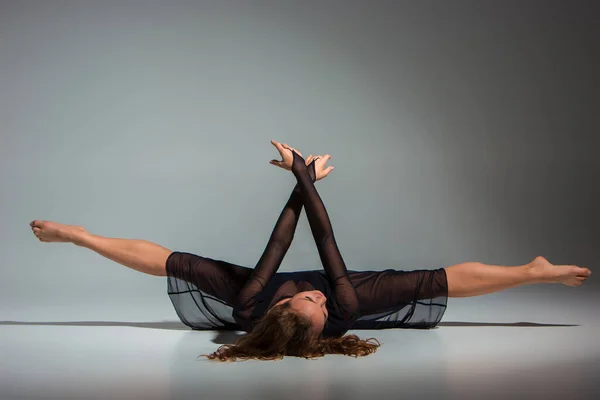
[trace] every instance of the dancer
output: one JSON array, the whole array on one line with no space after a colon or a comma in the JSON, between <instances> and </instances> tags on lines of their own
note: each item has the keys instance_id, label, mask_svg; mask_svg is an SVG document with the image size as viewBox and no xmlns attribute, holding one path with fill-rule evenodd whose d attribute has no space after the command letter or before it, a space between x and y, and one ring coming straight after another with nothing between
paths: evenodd
<instances>
[{"instance_id":1,"label":"dancer","mask_svg":"<svg viewBox=\"0 0 600 400\"><path fill-rule=\"evenodd\" d=\"M590 276L591 270L572 265L553 265L541 256L521 266L501 266L470 262L437 269L366 271L348 271L338 248L327 212L313 183L328 176L334 168L327 165L330 155L303 158L300 152L289 146L272 141L282 157L282 161L272 160L271 164L292 172L297 183L279 217L262 256L253 269L190 253L174 251L148 241L104 237L91 234L82 227L37 220L31 222L31 230L41 242L69 242L89 249L115 262L144 273L168 278L168 294L181 321L193 329L222 329L243 330L248 333L231 345L224 345L205 357L213 360L230 361L249 359L274 360L287 355L309 358L332 354L363 356L373 353L381 345L375 338L364 340L346 332L351 329L414 328L432 328L438 324L445 312L447 297L469 297L495 292L524 284L555 283L578 286ZM291 244L300 214L304 206L324 270L278 273L278 268Z\"/></svg>"}]
</instances>

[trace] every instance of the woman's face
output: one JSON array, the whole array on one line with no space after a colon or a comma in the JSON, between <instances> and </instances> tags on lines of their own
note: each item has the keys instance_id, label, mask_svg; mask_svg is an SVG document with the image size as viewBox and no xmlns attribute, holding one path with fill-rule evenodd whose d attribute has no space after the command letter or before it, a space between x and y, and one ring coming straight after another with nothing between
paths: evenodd
<instances>
[{"instance_id":1,"label":"woman's face","mask_svg":"<svg viewBox=\"0 0 600 400\"><path fill-rule=\"evenodd\" d=\"M277 305L282 304L289 301L291 308L305 317L311 320L312 323L315 330L315 334L320 334L324 328L328 316L328 312L326 306L326 298L323 293L317 290L309 291L300 292L290 298L280 301Z\"/></svg>"}]
</instances>

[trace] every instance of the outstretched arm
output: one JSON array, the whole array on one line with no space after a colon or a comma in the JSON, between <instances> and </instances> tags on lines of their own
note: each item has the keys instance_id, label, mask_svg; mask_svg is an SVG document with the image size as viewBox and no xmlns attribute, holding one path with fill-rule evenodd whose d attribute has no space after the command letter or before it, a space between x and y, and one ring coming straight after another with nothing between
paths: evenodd
<instances>
[{"instance_id":1,"label":"outstretched arm","mask_svg":"<svg viewBox=\"0 0 600 400\"><path fill-rule=\"evenodd\" d=\"M357 316L359 307L356 291L349 278L347 269L337 246L329 217L324 205L314 185L303 158L293 150L293 157L292 171L297 180L313 235L323 266L328 277L334 286L336 299L344 315L344 320L350 320ZM330 157L326 156L325 162Z\"/></svg>"},{"instance_id":2,"label":"outstretched arm","mask_svg":"<svg viewBox=\"0 0 600 400\"><path fill-rule=\"evenodd\" d=\"M277 221L263 253L248 279L238 295L237 302L238 311L235 313L242 318L248 318L254 303L254 296L262 291L272 277L277 271L286 254L292 242L304 201L300 191L299 185L296 185L290 196ZM314 161L306 168L308 177L312 184L316 178Z\"/></svg>"}]
</instances>

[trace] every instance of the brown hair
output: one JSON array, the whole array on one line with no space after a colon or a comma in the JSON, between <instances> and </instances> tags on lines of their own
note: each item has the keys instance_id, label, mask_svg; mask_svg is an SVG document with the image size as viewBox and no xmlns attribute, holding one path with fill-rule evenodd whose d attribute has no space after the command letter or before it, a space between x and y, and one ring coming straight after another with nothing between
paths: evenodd
<instances>
[{"instance_id":1,"label":"brown hair","mask_svg":"<svg viewBox=\"0 0 600 400\"><path fill-rule=\"evenodd\" d=\"M381 344L374 337L363 341L357 336L352 334L339 337L315 337L311 322L292 310L289 302L273 308L259 321L255 325L252 331L238 339L235 344L222 345L213 354L202 354L210 360L227 361L232 361L253 359L266 360L276 360L288 356L292 356L308 358L322 357L326 354L337 354L357 357L364 356L374 353Z\"/></svg>"}]
</instances>

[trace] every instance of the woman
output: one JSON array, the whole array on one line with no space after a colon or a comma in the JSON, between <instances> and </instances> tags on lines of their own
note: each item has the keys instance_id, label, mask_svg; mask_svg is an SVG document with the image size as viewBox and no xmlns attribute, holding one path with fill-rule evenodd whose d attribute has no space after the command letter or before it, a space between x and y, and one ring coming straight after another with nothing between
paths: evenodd
<instances>
[{"instance_id":1,"label":"woman","mask_svg":"<svg viewBox=\"0 0 600 400\"><path fill-rule=\"evenodd\" d=\"M398 270L348 272L338 249L327 212L313 183L329 175L334 168L326 165L331 156L309 156L305 162L300 153L287 145L272 141L282 157L281 161L272 160L271 164L292 171L297 183L279 217L265 249L254 269L183 252L174 252L149 241L108 238L90 234L82 227L35 220L31 224L32 232L43 242L70 242L90 249L111 260L144 273L168 277L168 293L181 320L193 329L231 329L249 332L233 345L224 345L206 357L213 360L232 361L239 359L278 359L286 355L309 358L332 354L363 356L373 353L381 345L375 339L361 340L355 335L345 335L349 329L414 328L433 328L444 314L447 297L466 297L486 294L524 284L543 283L561 283L576 287L591 275L591 270L572 265L553 265L541 256L526 265L507 267L470 262L432 270L399 271ZM276 273L292 241L301 210L304 205L324 270L286 273Z\"/></svg>"}]
</instances>

